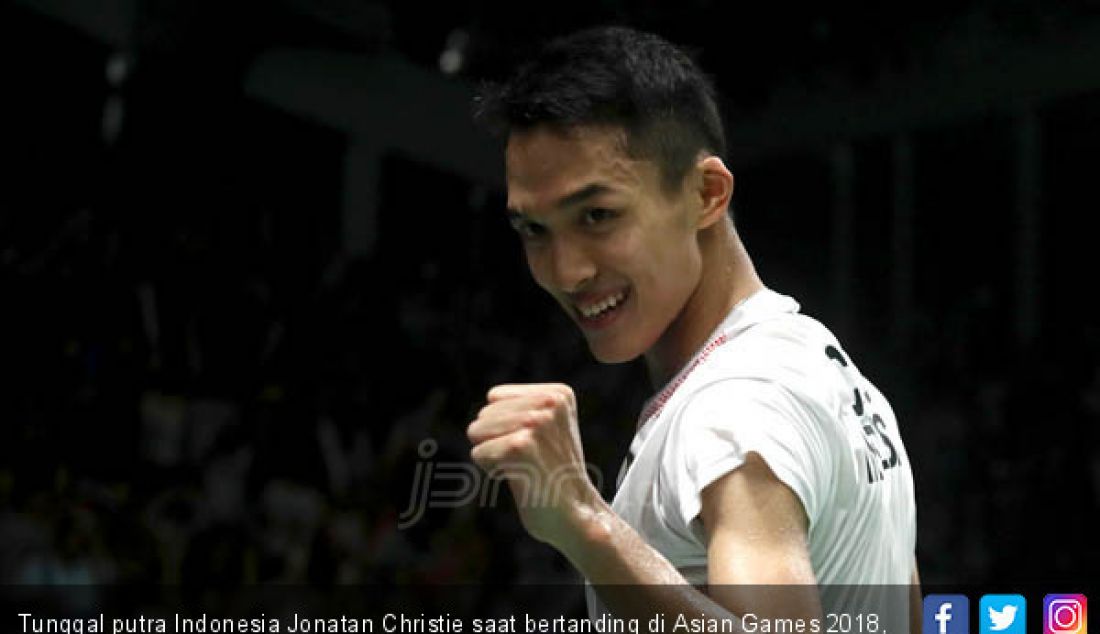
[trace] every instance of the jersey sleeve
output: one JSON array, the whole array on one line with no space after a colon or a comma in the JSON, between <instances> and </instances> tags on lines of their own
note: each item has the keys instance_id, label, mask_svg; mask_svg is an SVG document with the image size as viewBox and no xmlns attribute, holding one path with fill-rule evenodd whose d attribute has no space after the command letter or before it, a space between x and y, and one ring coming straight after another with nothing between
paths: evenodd
<instances>
[{"instance_id":1,"label":"jersey sleeve","mask_svg":"<svg viewBox=\"0 0 1100 634\"><path fill-rule=\"evenodd\" d=\"M755 379L725 379L705 386L688 399L680 413L671 439L674 445L665 465L665 475L670 486L671 503L664 506L678 515L669 519L687 531L699 533L699 525L693 523L702 508L701 493L708 485L742 465L751 451L760 455L777 477L798 496L812 528L820 510L829 471L825 463L830 455L820 425L809 406L787 388L775 382Z\"/></svg>"}]
</instances>

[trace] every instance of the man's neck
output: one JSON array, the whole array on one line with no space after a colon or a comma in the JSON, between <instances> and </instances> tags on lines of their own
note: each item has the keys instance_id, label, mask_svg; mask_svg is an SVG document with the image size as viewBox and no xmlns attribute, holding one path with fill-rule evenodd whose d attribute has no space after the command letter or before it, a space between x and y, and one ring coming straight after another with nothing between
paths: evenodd
<instances>
[{"instance_id":1,"label":"man's neck","mask_svg":"<svg viewBox=\"0 0 1100 634\"><path fill-rule=\"evenodd\" d=\"M662 387L705 345L708 338L736 305L764 287L731 221L714 227L715 231L701 236L703 267L699 284L681 311L658 342L645 355L648 372L655 389Z\"/></svg>"}]
</instances>

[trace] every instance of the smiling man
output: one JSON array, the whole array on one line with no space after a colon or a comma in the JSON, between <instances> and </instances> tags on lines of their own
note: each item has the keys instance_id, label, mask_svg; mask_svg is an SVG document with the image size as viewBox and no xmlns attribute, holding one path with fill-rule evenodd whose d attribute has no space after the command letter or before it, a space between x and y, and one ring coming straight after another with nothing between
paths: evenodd
<instances>
[{"instance_id":1,"label":"smiling man","mask_svg":"<svg viewBox=\"0 0 1100 634\"><path fill-rule=\"evenodd\" d=\"M824 326L799 312L797 301L764 287L728 213L735 180L723 162L724 135L712 86L687 55L658 37L618 27L581 32L553 42L506 83L485 94L481 113L507 140L505 159L509 220L522 240L530 273L577 324L597 361L614 364L644 357L656 392L642 411L613 503L607 504L587 477L574 394L562 384L515 384L495 386L468 431L474 461L494 476L508 478L525 529L564 554L596 589L589 608L621 614L684 614L720 618L741 615L827 625L818 586L852 585L863 589L845 596L853 618L873 609L875 588L917 586L914 491L910 467L891 407ZM876 614L876 618L900 621L904 614Z\"/></svg>"}]
</instances>

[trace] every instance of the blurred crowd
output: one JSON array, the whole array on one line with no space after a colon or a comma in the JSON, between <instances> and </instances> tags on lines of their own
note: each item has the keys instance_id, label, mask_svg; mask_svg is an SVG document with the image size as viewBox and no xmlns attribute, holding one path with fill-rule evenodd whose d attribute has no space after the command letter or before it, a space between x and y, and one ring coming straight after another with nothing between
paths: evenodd
<instances>
[{"instance_id":1,"label":"blurred crowd","mask_svg":"<svg viewBox=\"0 0 1100 634\"><path fill-rule=\"evenodd\" d=\"M487 509L476 503L429 508L406 526L399 519L415 505L417 467L468 464L465 429L490 385L506 380L569 380L580 393L583 411L602 423L585 430L594 462L610 473L625 447L637 405L645 395L639 367L598 372L569 325L549 303L530 305L532 293L503 290L495 277L469 283L447 276L447 262L424 262L392 280L395 263L334 256L307 291L241 257L218 253L217 238L193 226L176 226L175 251L161 268L140 266L119 218L83 209L36 233L25 218L5 236L24 240L4 244L3 276L12 322L4 331L6 428L0 465L0 583L43 584L293 584L326 585L576 581L565 562L542 545L523 538L506 493ZM419 449L426 439L433 444L429 455ZM263 217L255 230L262 243ZM510 309L513 298L529 304ZM439 479L436 489L456 486Z\"/></svg>"}]
</instances>

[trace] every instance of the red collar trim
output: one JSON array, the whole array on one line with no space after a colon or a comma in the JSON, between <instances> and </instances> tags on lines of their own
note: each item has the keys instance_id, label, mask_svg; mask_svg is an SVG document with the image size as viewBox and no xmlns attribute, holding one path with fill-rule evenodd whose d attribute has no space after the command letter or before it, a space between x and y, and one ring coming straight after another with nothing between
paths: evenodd
<instances>
[{"instance_id":1,"label":"red collar trim","mask_svg":"<svg viewBox=\"0 0 1100 634\"><path fill-rule=\"evenodd\" d=\"M707 345L685 370L681 372L673 382L669 384L645 407L640 418L643 422L641 426L643 426L660 413L676 391L696 368L707 359L713 351L730 340L729 336L724 333Z\"/></svg>"}]
</instances>

